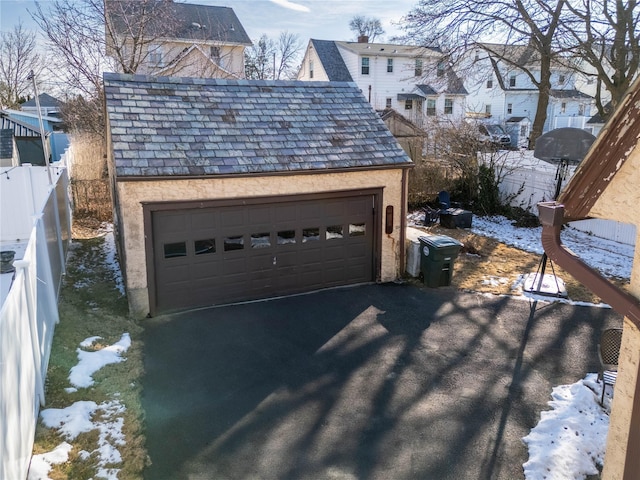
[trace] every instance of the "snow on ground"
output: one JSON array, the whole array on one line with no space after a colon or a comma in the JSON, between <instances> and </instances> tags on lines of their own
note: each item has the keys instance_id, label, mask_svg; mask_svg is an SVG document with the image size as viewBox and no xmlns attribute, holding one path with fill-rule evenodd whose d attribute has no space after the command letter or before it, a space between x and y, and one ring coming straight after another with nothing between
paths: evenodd
<instances>
[{"instance_id":1,"label":"snow on ground","mask_svg":"<svg viewBox=\"0 0 640 480\"><path fill-rule=\"evenodd\" d=\"M597 381L597 374L592 373L572 385L562 385L554 388L551 395L553 400L549 402L552 410L542 412L540 421L523 440L529 450L529 459L523 466L526 480L582 480L588 475L598 474L598 467L603 465L609 421L609 416L599 403L600 385Z\"/></svg>"},{"instance_id":2,"label":"snow on ground","mask_svg":"<svg viewBox=\"0 0 640 480\"><path fill-rule=\"evenodd\" d=\"M112 272L113 272L116 285L121 295L125 296L125 287L120 267L118 262L113 230L113 224L109 223L103 223L101 226L100 232L104 234L105 238L102 248L106 258L105 262Z\"/></svg>"},{"instance_id":3,"label":"snow on ground","mask_svg":"<svg viewBox=\"0 0 640 480\"><path fill-rule=\"evenodd\" d=\"M597 269L604 275L608 277L630 278L634 247L593 236L566 225L561 235L562 242L573 252L589 265ZM504 217L495 216L491 217L474 217L473 219L471 231L478 235L491 237L503 243L523 250L541 255L544 253L541 242L542 227L520 228L513 226L512 221Z\"/></svg>"},{"instance_id":4,"label":"snow on ground","mask_svg":"<svg viewBox=\"0 0 640 480\"><path fill-rule=\"evenodd\" d=\"M116 400L98 403L91 401L78 401L65 408L60 409L52 408L41 411L42 423L49 428L54 428L68 441L73 441L79 434L95 430L98 430L98 444L96 449L91 452L78 452L83 459L95 458L98 468L96 478L111 480L117 480L119 469L113 467L123 462L118 447L126 444L123 431L124 421L122 417L126 407ZM121 354L127 351L131 343L129 334L125 332L117 343L98 350L89 352L77 348L79 363L71 369L69 377L71 383L77 387L85 388L94 384L92 375L106 365L125 361ZM48 474L54 464L66 462L71 446L63 442L51 452L33 456L28 480L49 480ZM83 340L79 345L84 348L89 348L102 337L93 336ZM77 391L76 387L66 391Z\"/></svg>"},{"instance_id":5,"label":"snow on ground","mask_svg":"<svg viewBox=\"0 0 640 480\"><path fill-rule=\"evenodd\" d=\"M53 465L65 463L68 460L69 454L73 447L68 442L63 442L50 452L33 456L31 460L28 477L28 480L39 480L49 478L48 475Z\"/></svg>"},{"instance_id":6,"label":"snow on ground","mask_svg":"<svg viewBox=\"0 0 640 480\"><path fill-rule=\"evenodd\" d=\"M70 383L76 387L87 388L94 384L92 376L96 371L109 364L122 362L125 359L120 355L126 352L132 343L129 334L125 333L117 343L95 351L85 351L78 347L77 352L79 363L75 366L71 368L69 377ZM85 347L90 346L101 337L91 337L85 340L81 345Z\"/></svg>"}]
</instances>

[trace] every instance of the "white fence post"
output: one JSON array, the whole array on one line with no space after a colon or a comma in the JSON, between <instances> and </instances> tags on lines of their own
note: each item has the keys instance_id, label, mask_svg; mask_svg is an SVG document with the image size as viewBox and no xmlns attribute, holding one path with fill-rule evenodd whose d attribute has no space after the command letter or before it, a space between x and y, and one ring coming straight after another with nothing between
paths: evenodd
<instances>
[{"instance_id":1,"label":"white fence post","mask_svg":"<svg viewBox=\"0 0 640 480\"><path fill-rule=\"evenodd\" d=\"M40 404L44 406L45 398L44 383L41 368L41 360L42 362L37 322L37 302L35 292L34 284L36 277L35 266L32 261L22 260L16 260L13 265L18 271L22 271L25 279L24 284L28 321L31 337L31 349L33 353L33 360L35 369L36 393L40 399Z\"/></svg>"}]
</instances>

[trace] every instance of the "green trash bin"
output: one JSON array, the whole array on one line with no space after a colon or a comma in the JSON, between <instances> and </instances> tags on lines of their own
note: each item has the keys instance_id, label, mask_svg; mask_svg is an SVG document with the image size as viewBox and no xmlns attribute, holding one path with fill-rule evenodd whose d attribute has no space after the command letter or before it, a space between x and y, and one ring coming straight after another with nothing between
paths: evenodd
<instances>
[{"instance_id":1,"label":"green trash bin","mask_svg":"<svg viewBox=\"0 0 640 480\"><path fill-rule=\"evenodd\" d=\"M434 236L422 236L417 239L420 241L420 258L421 272L423 276L423 281L426 286L431 287L450 286L453 272L454 261L457 257L463 244L450 237L436 235Z\"/></svg>"}]
</instances>

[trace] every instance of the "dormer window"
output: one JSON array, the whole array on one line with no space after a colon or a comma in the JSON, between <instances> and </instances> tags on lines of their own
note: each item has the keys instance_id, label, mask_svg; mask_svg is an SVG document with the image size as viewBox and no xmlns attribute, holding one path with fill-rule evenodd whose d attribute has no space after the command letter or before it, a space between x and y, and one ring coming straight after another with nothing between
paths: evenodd
<instances>
[{"instance_id":1,"label":"dormer window","mask_svg":"<svg viewBox=\"0 0 640 480\"><path fill-rule=\"evenodd\" d=\"M443 62L439 62L437 65L437 77L443 77L445 73L445 65Z\"/></svg>"},{"instance_id":2,"label":"dormer window","mask_svg":"<svg viewBox=\"0 0 640 480\"><path fill-rule=\"evenodd\" d=\"M313 60L310 59L309 62L309 75L312 80L314 77L314 64Z\"/></svg>"}]
</instances>

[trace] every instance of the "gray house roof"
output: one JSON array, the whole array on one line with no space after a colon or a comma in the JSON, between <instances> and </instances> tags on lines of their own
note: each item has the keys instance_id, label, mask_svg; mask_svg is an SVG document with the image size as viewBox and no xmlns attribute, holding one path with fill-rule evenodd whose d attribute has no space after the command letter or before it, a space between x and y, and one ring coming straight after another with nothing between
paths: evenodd
<instances>
[{"instance_id":1,"label":"gray house roof","mask_svg":"<svg viewBox=\"0 0 640 480\"><path fill-rule=\"evenodd\" d=\"M579 91L575 89L553 89L550 91L550 95L555 98L583 99L588 99L593 100L593 97L585 93Z\"/></svg>"},{"instance_id":2,"label":"gray house roof","mask_svg":"<svg viewBox=\"0 0 640 480\"><path fill-rule=\"evenodd\" d=\"M42 108L55 108L61 105L60 101L54 97L46 93L42 93L38 96L41 109ZM37 108L36 102L34 98L22 104L22 107L30 107Z\"/></svg>"},{"instance_id":3,"label":"gray house roof","mask_svg":"<svg viewBox=\"0 0 640 480\"><path fill-rule=\"evenodd\" d=\"M117 177L182 176L317 171L348 168L379 168L411 165L410 160L355 84L334 82L264 81L161 77L106 73L104 79L107 117Z\"/></svg>"},{"instance_id":4,"label":"gray house roof","mask_svg":"<svg viewBox=\"0 0 640 480\"><path fill-rule=\"evenodd\" d=\"M234 44L251 45L251 41L232 8L165 1L152 3L148 2L133 2L129 0L107 0L106 7L115 30L120 34L127 34L131 29L135 30L136 25L131 26L135 20L144 18L148 23L144 26L147 36L154 37L173 38L194 41L215 41ZM144 9L145 13L140 12Z\"/></svg>"},{"instance_id":5,"label":"gray house roof","mask_svg":"<svg viewBox=\"0 0 640 480\"><path fill-rule=\"evenodd\" d=\"M333 41L310 39L315 50L330 81L347 82L352 82L353 80L351 75L343 59L338 50L336 43Z\"/></svg>"}]
</instances>

